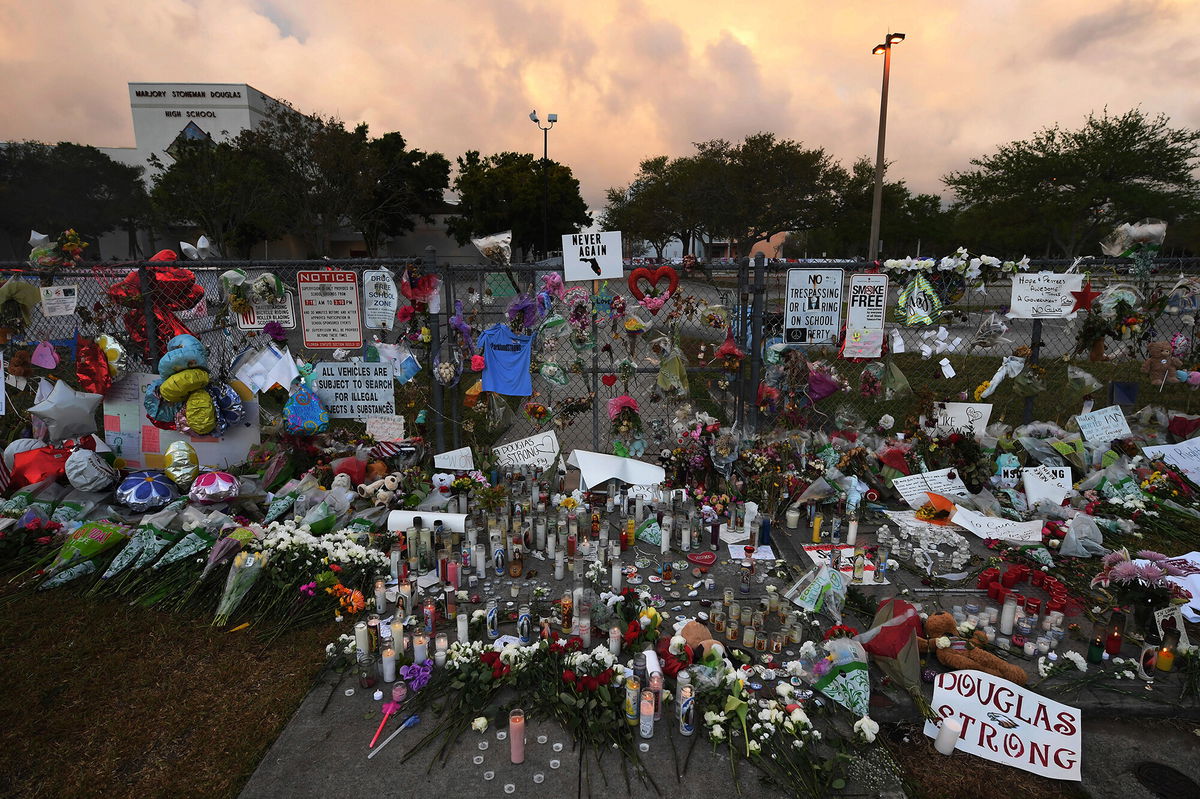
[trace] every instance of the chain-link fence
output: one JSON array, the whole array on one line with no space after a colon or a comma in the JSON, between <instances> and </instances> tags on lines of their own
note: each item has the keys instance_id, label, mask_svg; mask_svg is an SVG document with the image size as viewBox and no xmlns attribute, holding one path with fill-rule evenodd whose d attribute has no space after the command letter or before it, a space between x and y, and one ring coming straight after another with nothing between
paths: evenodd
<instances>
[{"instance_id":1,"label":"chain-link fence","mask_svg":"<svg viewBox=\"0 0 1200 799\"><path fill-rule=\"evenodd\" d=\"M944 308L934 324L910 327L896 321L897 299L907 277L893 275L889 285L885 349L880 358L847 360L837 344L805 346L781 362L789 268L842 268L844 281L866 268L862 263L785 264L762 261L681 270L678 292L659 309L637 301L626 279L556 286L549 276L562 273L557 265L448 264L428 250L424 258L350 261L87 264L67 270L37 271L18 264L0 267L3 278L75 292L75 310L57 317L12 296L0 305L0 334L10 378L8 437L14 436L33 393L22 380L48 374L75 380L76 338L110 334L125 345L129 372L153 372L170 336L187 330L204 341L216 379L229 380L235 358L274 321L293 352L310 362L368 355L357 346L309 347L302 320L300 273L354 271L362 307L373 299L361 293L364 271L385 269L415 297L416 313L383 329L346 330L345 344L402 344L422 367L415 378L396 388L397 410L413 426L424 409L423 433L437 452L469 445L477 450L554 429L564 453L579 448L651 458L675 438L671 423L701 413L744 431L799 426L853 428L874 424L885 414L901 422L930 400L969 401L1009 355L1019 352L1033 366L1021 380L1009 379L991 397L994 419L1016 424L1034 419L1063 422L1080 408L1080 382L1067 379L1067 361L1087 371L1099 383L1090 387L1099 407L1112 402L1191 410L1196 395L1189 383L1155 382L1141 369L1151 341L1172 344L1171 365L1190 371L1197 316L1198 260L1158 259L1150 267L1116 259L1081 262L1110 317L1118 299L1147 318L1125 338L1109 336L1092 347L1082 319L1008 319L1011 279L989 274L981 286L935 272L933 284ZM480 374L471 367L479 334L496 324L533 332L531 396L511 397L478 393ZM248 285L267 273L278 279L285 301L245 308L222 291L222 274L241 269ZM813 366L833 378L820 393L802 389L799 403L788 402L788 380ZM613 424L609 403L625 396L637 402L639 425ZM904 376L912 391L890 398L879 376L885 363ZM427 308L420 304L421 278L437 277L439 303ZM57 367L28 361L43 341L55 349ZM1032 262L1029 271L1069 269L1068 262Z\"/></svg>"}]
</instances>

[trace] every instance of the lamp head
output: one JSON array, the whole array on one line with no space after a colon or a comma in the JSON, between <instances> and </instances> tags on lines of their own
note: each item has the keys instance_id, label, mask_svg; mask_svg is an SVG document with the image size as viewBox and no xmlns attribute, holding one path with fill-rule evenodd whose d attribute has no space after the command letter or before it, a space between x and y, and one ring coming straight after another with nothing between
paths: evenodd
<instances>
[{"instance_id":1,"label":"lamp head","mask_svg":"<svg viewBox=\"0 0 1200 799\"><path fill-rule=\"evenodd\" d=\"M872 54L877 55L884 54L888 48L886 44L881 44L875 46L872 51Z\"/></svg>"},{"instance_id":2,"label":"lamp head","mask_svg":"<svg viewBox=\"0 0 1200 799\"><path fill-rule=\"evenodd\" d=\"M550 113L547 118L548 122L552 124L556 122L558 118L556 113Z\"/></svg>"},{"instance_id":3,"label":"lamp head","mask_svg":"<svg viewBox=\"0 0 1200 799\"><path fill-rule=\"evenodd\" d=\"M529 119L535 123L539 123L539 119L537 114L536 110L531 111L529 115Z\"/></svg>"},{"instance_id":4,"label":"lamp head","mask_svg":"<svg viewBox=\"0 0 1200 799\"><path fill-rule=\"evenodd\" d=\"M892 33L888 35L888 44L892 44L897 43L905 39L905 34L901 33Z\"/></svg>"}]
</instances>

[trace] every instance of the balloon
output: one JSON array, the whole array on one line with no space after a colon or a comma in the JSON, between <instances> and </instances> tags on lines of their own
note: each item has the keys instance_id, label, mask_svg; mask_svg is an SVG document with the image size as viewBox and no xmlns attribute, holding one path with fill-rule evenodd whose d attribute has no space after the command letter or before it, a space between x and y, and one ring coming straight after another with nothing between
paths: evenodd
<instances>
[{"instance_id":1,"label":"balloon","mask_svg":"<svg viewBox=\"0 0 1200 799\"><path fill-rule=\"evenodd\" d=\"M210 385L209 390L216 408L217 416L217 424L214 432L218 435L223 434L230 426L240 423L244 417L244 408L241 397L233 387L227 384L220 383Z\"/></svg>"},{"instance_id":2,"label":"balloon","mask_svg":"<svg viewBox=\"0 0 1200 799\"><path fill-rule=\"evenodd\" d=\"M54 386L49 396L44 400L30 407L29 412L39 417L47 424L49 435L52 440L59 441L69 437L93 432L97 429L96 422L96 411L102 399L100 394L75 391L60 379Z\"/></svg>"},{"instance_id":3,"label":"balloon","mask_svg":"<svg viewBox=\"0 0 1200 799\"><path fill-rule=\"evenodd\" d=\"M214 471L200 474L193 483L189 492L189 497L192 501L202 504L211 504L235 498L240 490L240 485L238 479L229 473Z\"/></svg>"},{"instance_id":4,"label":"balloon","mask_svg":"<svg viewBox=\"0 0 1200 799\"><path fill-rule=\"evenodd\" d=\"M172 480L182 489L188 489L199 474L197 453L190 443L182 441L176 441L169 444L164 455L166 464L165 471L168 477Z\"/></svg>"},{"instance_id":5,"label":"balloon","mask_svg":"<svg viewBox=\"0 0 1200 799\"><path fill-rule=\"evenodd\" d=\"M175 420L177 415L182 409L182 404L175 402L168 402L161 397L159 390L163 381L160 379L147 386L144 397L144 406L147 416L156 427L170 430L175 429Z\"/></svg>"},{"instance_id":6,"label":"balloon","mask_svg":"<svg viewBox=\"0 0 1200 799\"><path fill-rule=\"evenodd\" d=\"M186 369L207 368L208 358L206 349L202 342L194 336L189 334L174 337L168 343L168 351L159 359L158 370L159 374L165 379Z\"/></svg>"},{"instance_id":7,"label":"balloon","mask_svg":"<svg viewBox=\"0 0 1200 799\"><path fill-rule=\"evenodd\" d=\"M216 413L212 397L206 390L197 390L188 395L185 405L185 412L189 428L197 435L206 435L212 432L216 425Z\"/></svg>"},{"instance_id":8,"label":"balloon","mask_svg":"<svg viewBox=\"0 0 1200 799\"><path fill-rule=\"evenodd\" d=\"M11 470L14 465L14 459L15 455L22 452L41 448L47 446L43 440L35 438L21 438L13 441L3 450L3 458L6 466Z\"/></svg>"},{"instance_id":9,"label":"balloon","mask_svg":"<svg viewBox=\"0 0 1200 799\"><path fill-rule=\"evenodd\" d=\"M168 504L178 496L176 486L163 472L154 470L145 470L132 473L122 481L116 492L117 499L135 512L144 512L162 507Z\"/></svg>"},{"instance_id":10,"label":"balloon","mask_svg":"<svg viewBox=\"0 0 1200 799\"><path fill-rule=\"evenodd\" d=\"M82 491L95 492L104 490L112 486L118 478L118 471L97 452L85 449L77 449L66 459L65 469L67 478L72 487Z\"/></svg>"},{"instance_id":11,"label":"balloon","mask_svg":"<svg viewBox=\"0 0 1200 799\"><path fill-rule=\"evenodd\" d=\"M114 337L108 334L100 334L95 341L97 346L107 361L110 375L114 383L121 380L127 372L127 356L124 346Z\"/></svg>"},{"instance_id":12,"label":"balloon","mask_svg":"<svg viewBox=\"0 0 1200 799\"><path fill-rule=\"evenodd\" d=\"M210 378L206 370L198 368L189 368L164 378L162 383L159 387L159 394L169 402L183 402L189 394L207 386Z\"/></svg>"},{"instance_id":13,"label":"balloon","mask_svg":"<svg viewBox=\"0 0 1200 799\"><path fill-rule=\"evenodd\" d=\"M71 453L70 449L43 446L37 449L32 449L19 452L14 456L11 484L17 486L36 483L49 478L56 478L64 474L67 459Z\"/></svg>"},{"instance_id":14,"label":"balloon","mask_svg":"<svg viewBox=\"0 0 1200 799\"><path fill-rule=\"evenodd\" d=\"M76 372L81 388L92 393L104 395L111 386L112 380L107 359L101 351L95 341L77 336Z\"/></svg>"}]
</instances>

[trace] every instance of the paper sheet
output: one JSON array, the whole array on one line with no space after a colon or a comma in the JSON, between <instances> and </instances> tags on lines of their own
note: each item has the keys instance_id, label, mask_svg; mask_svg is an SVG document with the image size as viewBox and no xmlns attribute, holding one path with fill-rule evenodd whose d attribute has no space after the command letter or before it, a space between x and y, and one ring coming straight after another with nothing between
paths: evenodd
<instances>
[{"instance_id":1,"label":"paper sheet","mask_svg":"<svg viewBox=\"0 0 1200 799\"><path fill-rule=\"evenodd\" d=\"M458 449L434 455L434 467L440 469L448 469L458 471L469 471L475 469L471 447L463 447Z\"/></svg>"},{"instance_id":2,"label":"paper sheet","mask_svg":"<svg viewBox=\"0 0 1200 799\"><path fill-rule=\"evenodd\" d=\"M665 470L660 466L629 458L577 449L573 452L566 463L577 468L581 471L581 487L586 490L597 486L611 479L617 479L630 484L642 486L654 486L665 480Z\"/></svg>"},{"instance_id":3,"label":"paper sheet","mask_svg":"<svg viewBox=\"0 0 1200 799\"><path fill-rule=\"evenodd\" d=\"M1028 505L1032 507L1044 499L1054 505L1061 505L1064 499L1073 493L1070 468L1041 465L1035 467L1027 467L1020 469Z\"/></svg>"},{"instance_id":4,"label":"paper sheet","mask_svg":"<svg viewBox=\"0 0 1200 799\"><path fill-rule=\"evenodd\" d=\"M269 344L260 351L249 353L235 363L234 375L256 393L266 391L276 384L289 388L294 380L300 376L294 360L286 346L277 349L274 345Z\"/></svg>"},{"instance_id":5,"label":"paper sheet","mask_svg":"<svg viewBox=\"0 0 1200 799\"><path fill-rule=\"evenodd\" d=\"M987 516L960 507L956 510L950 521L985 539L992 538L1007 541L1026 543L1040 543L1042 539L1042 520L1035 520L1027 522L1019 522Z\"/></svg>"},{"instance_id":6,"label":"paper sheet","mask_svg":"<svg viewBox=\"0 0 1200 799\"><path fill-rule=\"evenodd\" d=\"M516 466L531 465L543 470L549 468L556 460L560 451L560 445L555 431L551 430L511 442L493 446L493 452L498 466Z\"/></svg>"},{"instance_id":7,"label":"paper sheet","mask_svg":"<svg viewBox=\"0 0 1200 799\"><path fill-rule=\"evenodd\" d=\"M951 469L944 469L936 471L893 478L892 485L914 510L928 503L927 492L949 497L968 493L966 486L958 475ZM952 472L954 477L949 477Z\"/></svg>"},{"instance_id":8,"label":"paper sheet","mask_svg":"<svg viewBox=\"0 0 1200 799\"><path fill-rule=\"evenodd\" d=\"M770 545L761 545L755 549L751 557L756 560L775 560L776 556ZM730 543L728 547L731 559L737 563L746 557L744 546Z\"/></svg>"}]
</instances>

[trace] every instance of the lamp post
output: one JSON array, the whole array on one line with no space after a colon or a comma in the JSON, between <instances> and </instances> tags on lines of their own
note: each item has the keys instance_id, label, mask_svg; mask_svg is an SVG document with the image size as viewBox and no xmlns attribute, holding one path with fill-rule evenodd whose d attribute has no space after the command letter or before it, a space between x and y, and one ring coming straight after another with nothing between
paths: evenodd
<instances>
[{"instance_id":1,"label":"lamp post","mask_svg":"<svg viewBox=\"0 0 1200 799\"><path fill-rule=\"evenodd\" d=\"M874 262L878 256L884 169L884 155L889 78L892 45L905 39L905 33L888 33L883 44L875 46L871 52L876 55L883 54L884 58L877 154L875 168L872 212L868 260Z\"/></svg>"},{"instance_id":2,"label":"lamp post","mask_svg":"<svg viewBox=\"0 0 1200 799\"><path fill-rule=\"evenodd\" d=\"M549 191L548 158L548 133L557 120L557 114L551 113L547 115L547 125L543 127L535 109L529 115L530 120L536 124L543 133L543 155L542 164L543 186L544 191L542 213L542 236L543 258L548 257L548 217Z\"/></svg>"}]
</instances>

